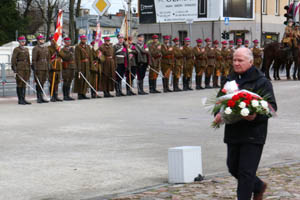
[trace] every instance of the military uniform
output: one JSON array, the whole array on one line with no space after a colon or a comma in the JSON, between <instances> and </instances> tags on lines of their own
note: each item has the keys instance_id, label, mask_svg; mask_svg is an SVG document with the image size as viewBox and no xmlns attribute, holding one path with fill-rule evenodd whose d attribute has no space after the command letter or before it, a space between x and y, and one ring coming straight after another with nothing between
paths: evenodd
<instances>
[{"instance_id":1,"label":"military uniform","mask_svg":"<svg viewBox=\"0 0 300 200\"><path fill-rule=\"evenodd\" d=\"M232 67L232 63L233 55L231 51L231 49L223 48L221 49L221 53L223 60L223 65L221 67L221 83L223 83L228 75L229 75L231 67Z\"/></svg>"},{"instance_id":2,"label":"military uniform","mask_svg":"<svg viewBox=\"0 0 300 200\"><path fill-rule=\"evenodd\" d=\"M203 73L205 72L207 65L208 61L207 54L205 50L205 48L200 47L196 46L193 48L193 52L195 56L195 65L196 79L196 89L203 89L201 85Z\"/></svg>"},{"instance_id":3,"label":"military uniform","mask_svg":"<svg viewBox=\"0 0 300 200\"><path fill-rule=\"evenodd\" d=\"M81 72L86 79L90 81L90 70L92 66L93 57L92 56L92 51L90 47L86 44L80 43L75 48L75 61L77 69L75 70L77 71L75 79L74 90L75 93L78 93L78 99L89 99L86 96L89 86L86 81L82 76L80 73Z\"/></svg>"},{"instance_id":4,"label":"military uniform","mask_svg":"<svg viewBox=\"0 0 300 200\"><path fill-rule=\"evenodd\" d=\"M205 73L205 88L211 88L210 83L212 74L213 74L216 62L216 57L214 49L208 46L206 46L205 49L207 56L208 60L207 63L207 67Z\"/></svg>"},{"instance_id":5,"label":"military uniform","mask_svg":"<svg viewBox=\"0 0 300 200\"><path fill-rule=\"evenodd\" d=\"M73 47L64 47L63 49L62 47L60 54L62 57L63 62L62 63L62 70L63 86L63 90L64 100L74 100L74 99L70 97L70 88L73 80L74 78L76 65L75 67L75 52Z\"/></svg>"},{"instance_id":6,"label":"military uniform","mask_svg":"<svg viewBox=\"0 0 300 200\"><path fill-rule=\"evenodd\" d=\"M188 46L184 45L186 46L183 46L183 50L182 51L184 59L183 72L183 90L192 90L192 88L190 86L191 79L193 71L194 65L194 56L192 47Z\"/></svg>"},{"instance_id":7,"label":"military uniform","mask_svg":"<svg viewBox=\"0 0 300 200\"><path fill-rule=\"evenodd\" d=\"M32 67L34 72L36 85L37 95L37 102L40 103L45 103L49 101L47 101L43 99L42 88L47 79L48 75L49 67L50 55L47 47L39 44L33 48L32 55Z\"/></svg>"},{"instance_id":8,"label":"military uniform","mask_svg":"<svg viewBox=\"0 0 300 200\"><path fill-rule=\"evenodd\" d=\"M51 101L54 102L58 101L62 101L62 100L58 98L58 86L60 82L60 73L62 69L62 59L59 52L58 48L56 45L52 44L52 45L48 47L48 49L50 56L50 60L49 79L49 84L50 82L49 89L50 94L51 96L52 88L53 86L53 94L51 97ZM53 82L54 80L54 84Z\"/></svg>"},{"instance_id":9,"label":"military uniform","mask_svg":"<svg viewBox=\"0 0 300 200\"><path fill-rule=\"evenodd\" d=\"M169 88L169 78L173 68L174 62L174 57L173 50L172 46L171 46L164 44L162 45L161 46L161 52L162 56L161 63L161 69L163 77L163 84L164 92L171 92L171 90ZM166 40L166 37L165 38Z\"/></svg>"},{"instance_id":10,"label":"military uniform","mask_svg":"<svg viewBox=\"0 0 300 200\"><path fill-rule=\"evenodd\" d=\"M179 88L178 83L179 85L179 80L182 74L183 70L183 60L184 58L182 48L178 47L180 46L175 44L173 47L174 59L173 77L173 90L174 92L183 91ZM177 38L176 38L172 41L177 42L180 40Z\"/></svg>"},{"instance_id":11,"label":"military uniform","mask_svg":"<svg viewBox=\"0 0 300 200\"><path fill-rule=\"evenodd\" d=\"M28 104L32 104L25 100L26 88L26 84L19 78L21 77L24 81L28 81L30 78L30 72L31 74L30 65L30 61L29 50L26 48L20 45L19 47L16 47L13 51L11 62L12 69L16 74L16 80L17 88L16 88L18 99L18 103L23 105Z\"/></svg>"},{"instance_id":12,"label":"military uniform","mask_svg":"<svg viewBox=\"0 0 300 200\"><path fill-rule=\"evenodd\" d=\"M143 42L140 42L138 41L135 46L137 51L137 68L138 86L138 94L143 95L149 94L144 91L144 78L148 67L149 61L148 54L149 54L147 45Z\"/></svg>"},{"instance_id":13,"label":"military uniform","mask_svg":"<svg viewBox=\"0 0 300 200\"><path fill-rule=\"evenodd\" d=\"M292 48L293 44L293 38L294 34L293 27L291 26L286 26L285 28L284 37L283 35L283 40L282 40L284 44L285 44L291 48Z\"/></svg>"},{"instance_id":14,"label":"military uniform","mask_svg":"<svg viewBox=\"0 0 300 200\"><path fill-rule=\"evenodd\" d=\"M114 50L112 44L109 44L105 43L100 46L100 50L105 59L103 63L102 64L102 70L101 79L100 90L104 92L104 97L112 97L112 96L109 92L114 90L115 70L114 54ZM106 37L106 38L103 39L109 41L110 39Z\"/></svg>"},{"instance_id":15,"label":"military uniform","mask_svg":"<svg viewBox=\"0 0 300 200\"><path fill-rule=\"evenodd\" d=\"M260 69L262 61L262 54L263 52L260 48L254 47L251 49L253 54L254 60L253 64L256 68Z\"/></svg>"},{"instance_id":16,"label":"military uniform","mask_svg":"<svg viewBox=\"0 0 300 200\"><path fill-rule=\"evenodd\" d=\"M129 65L126 70L125 72L126 74L126 81L132 88L135 77L137 68L137 60L136 62L138 51L137 53L136 47L134 43L130 43L132 44L128 44L129 61ZM136 95L127 84L126 87L126 92L128 96L135 95ZM131 36L129 39L132 40Z\"/></svg>"},{"instance_id":17,"label":"military uniform","mask_svg":"<svg viewBox=\"0 0 300 200\"><path fill-rule=\"evenodd\" d=\"M213 87L217 88L220 87L218 83L219 82L219 78L221 75L221 71L222 67L224 64L224 62L222 54L220 49L218 48L214 48L216 59L214 71L213 78Z\"/></svg>"},{"instance_id":18,"label":"military uniform","mask_svg":"<svg viewBox=\"0 0 300 200\"><path fill-rule=\"evenodd\" d=\"M156 86L157 80L159 74L157 72L161 71L160 70L160 60L162 55L161 54L161 47L159 43L158 42L156 43L152 43L149 47L150 54L151 60L151 61L150 65L152 69L149 70L149 85L150 93L160 93L160 92L156 90Z\"/></svg>"},{"instance_id":19,"label":"military uniform","mask_svg":"<svg viewBox=\"0 0 300 200\"><path fill-rule=\"evenodd\" d=\"M92 65L90 71L90 83L96 91L100 91L101 74L101 70L100 55L101 54L99 49L95 50L96 49L92 48ZM91 90L91 94L92 98L101 98L97 94L92 88Z\"/></svg>"},{"instance_id":20,"label":"military uniform","mask_svg":"<svg viewBox=\"0 0 300 200\"><path fill-rule=\"evenodd\" d=\"M122 92L122 79L124 76L126 68L127 70L128 65L127 56L128 56L127 47L125 47L123 43L118 43L113 46L114 50L114 54L116 66L116 70L119 75L116 75L116 79L117 83L115 84L116 96L124 96L124 94ZM121 77L118 76L120 75Z\"/></svg>"}]
</instances>

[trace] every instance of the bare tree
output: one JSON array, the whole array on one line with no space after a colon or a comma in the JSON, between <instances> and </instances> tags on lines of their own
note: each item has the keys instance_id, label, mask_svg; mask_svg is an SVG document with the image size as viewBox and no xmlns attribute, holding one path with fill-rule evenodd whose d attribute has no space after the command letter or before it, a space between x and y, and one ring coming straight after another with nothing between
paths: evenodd
<instances>
[{"instance_id":1,"label":"bare tree","mask_svg":"<svg viewBox=\"0 0 300 200\"><path fill-rule=\"evenodd\" d=\"M69 0L69 35L73 44L75 41L75 30L76 26L75 28L74 12L75 0Z\"/></svg>"},{"instance_id":2,"label":"bare tree","mask_svg":"<svg viewBox=\"0 0 300 200\"><path fill-rule=\"evenodd\" d=\"M76 13L75 14L76 18L80 16L81 2L81 0L78 0L77 2L76 9ZM76 25L75 23L75 27L76 31L75 29L75 43L78 43L79 29L76 29Z\"/></svg>"},{"instance_id":3,"label":"bare tree","mask_svg":"<svg viewBox=\"0 0 300 200\"><path fill-rule=\"evenodd\" d=\"M62 9L68 4L64 1L66 0L35 0L35 4L36 3L39 10L41 11L42 15L41 15L46 25L46 37L49 38L51 30L51 24L54 24L54 29L56 21L55 20L57 16L59 8L60 9Z\"/></svg>"}]
</instances>

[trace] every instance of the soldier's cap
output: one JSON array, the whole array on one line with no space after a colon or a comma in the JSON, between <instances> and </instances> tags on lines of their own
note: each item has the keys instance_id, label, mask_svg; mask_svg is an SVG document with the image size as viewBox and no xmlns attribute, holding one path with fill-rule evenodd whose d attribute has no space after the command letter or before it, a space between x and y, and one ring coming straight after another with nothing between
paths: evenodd
<instances>
[{"instance_id":1,"label":"soldier's cap","mask_svg":"<svg viewBox=\"0 0 300 200\"><path fill-rule=\"evenodd\" d=\"M91 44L92 46L95 45L95 41L92 41Z\"/></svg>"},{"instance_id":2,"label":"soldier's cap","mask_svg":"<svg viewBox=\"0 0 300 200\"><path fill-rule=\"evenodd\" d=\"M185 38L184 39L185 42L190 42L192 40L188 37L187 37Z\"/></svg>"},{"instance_id":3,"label":"soldier's cap","mask_svg":"<svg viewBox=\"0 0 300 200\"><path fill-rule=\"evenodd\" d=\"M242 39L238 39L237 41L238 43L242 43Z\"/></svg>"},{"instance_id":4,"label":"soldier's cap","mask_svg":"<svg viewBox=\"0 0 300 200\"><path fill-rule=\"evenodd\" d=\"M203 42L202 39L199 38L195 41L198 43L202 43Z\"/></svg>"},{"instance_id":5,"label":"soldier's cap","mask_svg":"<svg viewBox=\"0 0 300 200\"><path fill-rule=\"evenodd\" d=\"M144 37L144 34L138 34L137 37Z\"/></svg>"},{"instance_id":6,"label":"soldier's cap","mask_svg":"<svg viewBox=\"0 0 300 200\"><path fill-rule=\"evenodd\" d=\"M173 42L178 42L179 40L178 36L177 38L176 36L173 40Z\"/></svg>"},{"instance_id":7,"label":"soldier's cap","mask_svg":"<svg viewBox=\"0 0 300 200\"><path fill-rule=\"evenodd\" d=\"M120 33L120 34L117 35L117 38L124 38L124 35Z\"/></svg>"},{"instance_id":8,"label":"soldier's cap","mask_svg":"<svg viewBox=\"0 0 300 200\"><path fill-rule=\"evenodd\" d=\"M246 44L249 44L249 41L247 40L246 39L244 43Z\"/></svg>"},{"instance_id":9,"label":"soldier's cap","mask_svg":"<svg viewBox=\"0 0 300 200\"><path fill-rule=\"evenodd\" d=\"M256 39L252 41L254 42L252 43L258 43L260 42Z\"/></svg>"},{"instance_id":10,"label":"soldier's cap","mask_svg":"<svg viewBox=\"0 0 300 200\"><path fill-rule=\"evenodd\" d=\"M80 38L80 40L86 40L87 39L86 35L81 35Z\"/></svg>"},{"instance_id":11,"label":"soldier's cap","mask_svg":"<svg viewBox=\"0 0 300 200\"><path fill-rule=\"evenodd\" d=\"M104 41L110 41L110 37L104 37L104 39L103 37Z\"/></svg>"},{"instance_id":12,"label":"soldier's cap","mask_svg":"<svg viewBox=\"0 0 300 200\"><path fill-rule=\"evenodd\" d=\"M158 35L154 35L153 34L152 39L158 39L160 37Z\"/></svg>"},{"instance_id":13,"label":"soldier's cap","mask_svg":"<svg viewBox=\"0 0 300 200\"><path fill-rule=\"evenodd\" d=\"M26 41L26 40L25 36L20 36L19 38L18 36L18 41L22 42L20 41Z\"/></svg>"},{"instance_id":14,"label":"soldier's cap","mask_svg":"<svg viewBox=\"0 0 300 200\"><path fill-rule=\"evenodd\" d=\"M216 40L212 43L215 44L219 44L219 42L220 41Z\"/></svg>"},{"instance_id":15,"label":"soldier's cap","mask_svg":"<svg viewBox=\"0 0 300 200\"><path fill-rule=\"evenodd\" d=\"M234 44L234 42L235 41L231 40L230 39L229 44Z\"/></svg>"},{"instance_id":16,"label":"soldier's cap","mask_svg":"<svg viewBox=\"0 0 300 200\"><path fill-rule=\"evenodd\" d=\"M162 37L164 38L162 39L166 40L170 40L170 36L168 35L166 35Z\"/></svg>"},{"instance_id":17,"label":"soldier's cap","mask_svg":"<svg viewBox=\"0 0 300 200\"><path fill-rule=\"evenodd\" d=\"M211 42L211 39L210 38L206 38L205 41L206 42Z\"/></svg>"},{"instance_id":18,"label":"soldier's cap","mask_svg":"<svg viewBox=\"0 0 300 200\"><path fill-rule=\"evenodd\" d=\"M37 36L37 40L44 40L46 38L41 34Z\"/></svg>"},{"instance_id":19,"label":"soldier's cap","mask_svg":"<svg viewBox=\"0 0 300 200\"><path fill-rule=\"evenodd\" d=\"M68 37L64 38L64 41L70 41L72 40Z\"/></svg>"},{"instance_id":20,"label":"soldier's cap","mask_svg":"<svg viewBox=\"0 0 300 200\"><path fill-rule=\"evenodd\" d=\"M228 44L227 41L222 41L221 44L223 45L227 45Z\"/></svg>"}]
</instances>

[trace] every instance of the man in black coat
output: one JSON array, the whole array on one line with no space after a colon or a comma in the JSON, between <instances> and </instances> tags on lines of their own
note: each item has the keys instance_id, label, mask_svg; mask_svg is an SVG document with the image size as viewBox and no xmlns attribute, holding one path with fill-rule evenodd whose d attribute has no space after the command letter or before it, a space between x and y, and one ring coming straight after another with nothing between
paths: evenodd
<instances>
[{"instance_id":1,"label":"man in black coat","mask_svg":"<svg viewBox=\"0 0 300 200\"><path fill-rule=\"evenodd\" d=\"M253 200L262 200L263 195L268 185L256 176L256 172L260 161L264 145L267 137L268 117L261 115L254 114L246 117L242 120L233 124L225 124L225 132L224 141L227 145L227 164L229 171L238 181L237 194L238 200L250 200L253 193ZM244 48L240 48L235 51L233 61L233 71L227 78L223 85L224 85L226 81L236 81L240 89L245 89L257 93L263 97L268 96L267 100L276 111L277 107L272 85L270 81L262 74L262 72L253 66L253 56L251 50ZM215 118L215 122L219 122L222 120L219 112Z\"/></svg>"}]
</instances>

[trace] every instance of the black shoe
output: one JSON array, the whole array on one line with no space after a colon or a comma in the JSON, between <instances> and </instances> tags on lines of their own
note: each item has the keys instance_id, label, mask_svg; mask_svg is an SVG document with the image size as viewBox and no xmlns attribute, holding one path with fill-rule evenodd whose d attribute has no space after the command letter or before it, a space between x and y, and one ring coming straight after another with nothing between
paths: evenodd
<instances>
[{"instance_id":1,"label":"black shoe","mask_svg":"<svg viewBox=\"0 0 300 200\"><path fill-rule=\"evenodd\" d=\"M156 93L154 89L154 80L150 80L149 78L149 92L152 93Z\"/></svg>"},{"instance_id":2,"label":"black shoe","mask_svg":"<svg viewBox=\"0 0 300 200\"><path fill-rule=\"evenodd\" d=\"M139 80L138 83L139 89L138 90L138 94L141 95L148 95L148 93L144 92L143 87L143 80Z\"/></svg>"},{"instance_id":3,"label":"black shoe","mask_svg":"<svg viewBox=\"0 0 300 200\"><path fill-rule=\"evenodd\" d=\"M156 89L157 87L157 80L156 79L154 80L153 81L154 86L153 84L154 90L154 92L157 93L162 93Z\"/></svg>"},{"instance_id":4,"label":"black shoe","mask_svg":"<svg viewBox=\"0 0 300 200\"><path fill-rule=\"evenodd\" d=\"M25 99L26 93L26 88L22 88L21 92L22 90L22 96L23 100L26 105L30 105L31 103L25 100L27 99Z\"/></svg>"},{"instance_id":5,"label":"black shoe","mask_svg":"<svg viewBox=\"0 0 300 200\"><path fill-rule=\"evenodd\" d=\"M193 90L190 86L190 82L191 78L187 78L187 83L186 81L187 87L188 90Z\"/></svg>"},{"instance_id":6,"label":"black shoe","mask_svg":"<svg viewBox=\"0 0 300 200\"><path fill-rule=\"evenodd\" d=\"M82 94L82 98L85 99L91 99L88 97L84 94Z\"/></svg>"},{"instance_id":7,"label":"black shoe","mask_svg":"<svg viewBox=\"0 0 300 200\"><path fill-rule=\"evenodd\" d=\"M108 92L104 92L104 97L106 98L110 98L115 96L112 95Z\"/></svg>"},{"instance_id":8,"label":"black shoe","mask_svg":"<svg viewBox=\"0 0 300 200\"><path fill-rule=\"evenodd\" d=\"M52 102L56 102L56 98L53 96L55 95L53 95L50 100Z\"/></svg>"},{"instance_id":9,"label":"black shoe","mask_svg":"<svg viewBox=\"0 0 300 200\"><path fill-rule=\"evenodd\" d=\"M18 98L18 104L21 105L26 105L26 104L23 99L22 88L18 87L17 86L16 90Z\"/></svg>"}]
</instances>

